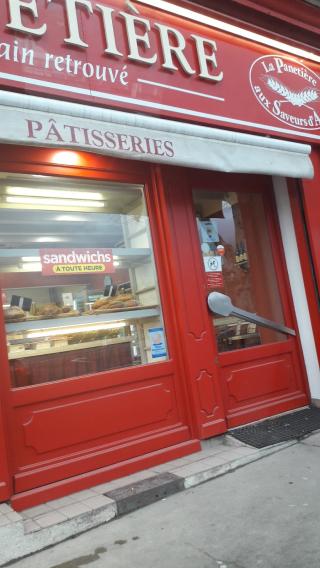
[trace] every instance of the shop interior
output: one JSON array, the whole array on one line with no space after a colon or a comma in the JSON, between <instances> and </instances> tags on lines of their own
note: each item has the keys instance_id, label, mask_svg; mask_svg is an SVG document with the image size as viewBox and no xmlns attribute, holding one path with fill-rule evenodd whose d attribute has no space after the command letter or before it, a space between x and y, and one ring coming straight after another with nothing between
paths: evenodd
<instances>
[{"instance_id":1,"label":"shop interior","mask_svg":"<svg viewBox=\"0 0 320 568\"><path fill-rule=\"evenodd\" d=\"M228 296L236 307L283 324L283 314L264 207L263 198L260 193L249 193L233 191L225 192L211 191L199 189L193 192L194 208L197 222L201 253L203 258L208 292L216 290ZM219 350L221 352L286 340L286 335L234 316L224 317L213 315L212 319Z\"/></svg>"},{"instance_id":2,"label":"shop interior","mask_svg":"<svg viewBox=\"0 0 320 568\"><path fill-rule=\"evenodd\" d=\"M15 175L3 173L0 177L0 281L12 386L17 388L131 366L159 362L168 358L147 210L142 186L130 184L112 183L28 175ZM102 263L103 254L108 256L109 262ZM51 265L45 266L49 257Z\"/></svg>"}]
</instances>

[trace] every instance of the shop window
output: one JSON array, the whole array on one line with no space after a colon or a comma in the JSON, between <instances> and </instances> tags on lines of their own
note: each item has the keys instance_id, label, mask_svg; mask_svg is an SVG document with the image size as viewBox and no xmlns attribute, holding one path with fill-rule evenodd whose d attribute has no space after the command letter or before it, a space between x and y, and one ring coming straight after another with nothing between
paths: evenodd
<instances>
[{"instance_id":1,"label":"shop window","mask_svg":"<svg viewBox=\"0 0 320 568\"><path fill-rule=\"evenodd\" d=\"M149 226L143 187L139 185L60 179L44 176L17 176L2 174L0 178L0 272L1 287L12 387L19 387L166 360L168 356Z\"/></svg>"},{"instance_id":2,"label":"shop window","mask_svg":"<svg viewBox=\"0 0 320 568\"><path fill-rule=\"evenodd\" d=\"M271 320L276 324L283 324L283 315L275 268L263 202L261 194L238 192L215 192L196 190L193 195L201 251L208 292L216 291L229 297L235 307ZM217 314L212 317L219 352L227 351L286 340L288 336L271 328L262 327L253 322L233 315L226 317Z\"/></svg>"}]
</instances>

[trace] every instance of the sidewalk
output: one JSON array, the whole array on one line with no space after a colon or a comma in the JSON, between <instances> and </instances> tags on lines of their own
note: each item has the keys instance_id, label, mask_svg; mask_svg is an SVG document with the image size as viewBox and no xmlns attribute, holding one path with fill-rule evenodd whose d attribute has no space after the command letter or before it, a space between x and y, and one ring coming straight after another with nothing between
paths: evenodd
<instances>
[{"instance_id":1,"label":"sidewalk","mask_svg":"<svg viewBox=\"0 0 320 568\"><path fill-rule=\"evenodd\" d=\"M175 493L195 486L206 481L233 471L238 468L298 443L295 440L260 449L253 448L242 443L227 435L223 435L203 442L201 452L119 479L25 510L19 514L6 504L0 504L0 566L46 548L125 514ZM307 437L303 443L320 446L320 431Z\"/></svg>"}]
</instances>

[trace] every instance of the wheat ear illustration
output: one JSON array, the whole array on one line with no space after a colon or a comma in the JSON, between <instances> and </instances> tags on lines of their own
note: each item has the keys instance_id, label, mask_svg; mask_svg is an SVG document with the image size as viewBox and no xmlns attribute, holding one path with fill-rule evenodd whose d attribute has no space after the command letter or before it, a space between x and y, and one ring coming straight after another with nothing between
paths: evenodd
<instances>
[{"instance_id":1,"label":"wheat ear illustration","mask_svg":"<svg viewBox=\"0 0 320 568\"><path fill-rule=\"evenodd\" d=\"M289 102L294 106L298 106L300 107L306 105L311 102L317 101L320 97L319 96L319 91L315 89L310 88L306 88L300 91L294 91L285 86L282 82L272 76L264 76L263 80L272 91L278 94Z\"/></svg>"}]
</instances>

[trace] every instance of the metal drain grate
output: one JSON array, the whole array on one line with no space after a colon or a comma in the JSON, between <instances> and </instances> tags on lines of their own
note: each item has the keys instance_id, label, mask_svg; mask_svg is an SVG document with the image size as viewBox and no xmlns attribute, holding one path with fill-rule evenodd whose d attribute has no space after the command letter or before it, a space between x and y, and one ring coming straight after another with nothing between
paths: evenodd
<instances>
[{"instance_id":1,"label":"metal drain grate","mask_svg":"<svg viewBox=\"0 0 320 568\"><path fill-rule=\"evenodd\" d=\"M235 429L229 430L229 434L240 441L257 448L260 448L295 439L300 438L311 432L320 429L320 409L314 408L308 408L300 411L296 411L285 415Z\"/></svg>"}]
</instances>

